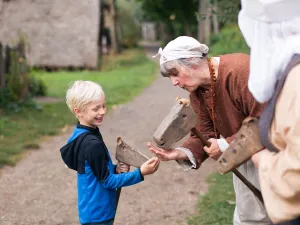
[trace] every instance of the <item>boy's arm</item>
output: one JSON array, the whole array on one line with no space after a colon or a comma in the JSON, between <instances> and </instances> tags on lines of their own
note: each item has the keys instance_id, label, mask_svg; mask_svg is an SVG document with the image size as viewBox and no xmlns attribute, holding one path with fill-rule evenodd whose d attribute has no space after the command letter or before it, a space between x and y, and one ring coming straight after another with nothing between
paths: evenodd
<instances>
[{"instance_id":1,"label":"boy's arm","mask_svg":"<svg viewBox=\"0 0 300 225\"><path fill-rule=\"evenodd\" d=\"M112 173L109 169L109 165L110 161L105 145L101 142L97 140L94 140L90 142L85 151L85 154L87 161L98 180L105 188L113 189L125 186L129 186L140 182L144 180L142 175L140 169L137 169L132 172L129 172L121 174L116 174Z\"/></svg>"}]
</instances>

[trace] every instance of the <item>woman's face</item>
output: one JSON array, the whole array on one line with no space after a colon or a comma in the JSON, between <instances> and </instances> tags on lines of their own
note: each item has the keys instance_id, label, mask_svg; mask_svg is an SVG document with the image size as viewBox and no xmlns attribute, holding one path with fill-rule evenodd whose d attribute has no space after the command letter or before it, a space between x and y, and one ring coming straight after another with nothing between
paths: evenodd
<instances>
[{"instance_id":1,"label":"woman's face","mask_svg":"<svg viewBox=\"0 0 300 225\"><path fill-rule=\"evenodd\" d=\"M199 86L206 85L207 81L209 77L209 71L204 62L202 65L196 66L192 68L181 67L177 69L177 73L173 74L169 76L173 85L178 86L188 91L188 92L192 92L196 90Z\"/></svg>"}]
</instances>

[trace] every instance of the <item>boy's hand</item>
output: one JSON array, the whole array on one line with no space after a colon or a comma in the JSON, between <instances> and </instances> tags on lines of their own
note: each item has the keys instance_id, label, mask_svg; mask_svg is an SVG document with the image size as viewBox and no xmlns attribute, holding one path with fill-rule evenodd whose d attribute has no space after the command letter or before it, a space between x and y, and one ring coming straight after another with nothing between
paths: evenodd
<instances>
[{"instance_id":1,"label":"boy's hand","mask_svg":"<svg viewBox=\"0 0 300 225\"><path fill-rule=\"evenodd\" d=\"M116 171L117 171L118 174L128 172L130 171L130 165L124 164L126 163L118 162Z\"/></svg>"},{"instance_id":2,"label":"boy's hand","mask_svg":"<svg viewBox=\"0 0 300 225\"><path fill-rule=\"evenodd\" d=\"M157 171L158 167L159 167L160 161L157 157L154 157L150 159L143 164L140 169L143 176L149 175L152 174Z\"/></svg>"}]
</instances>

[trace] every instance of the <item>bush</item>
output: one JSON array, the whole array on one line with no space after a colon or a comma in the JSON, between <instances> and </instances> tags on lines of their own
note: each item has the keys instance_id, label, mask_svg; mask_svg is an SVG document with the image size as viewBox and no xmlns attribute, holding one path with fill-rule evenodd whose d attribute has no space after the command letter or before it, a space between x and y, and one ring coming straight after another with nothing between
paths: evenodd
<instances>
[{"instance_id":1,"label":"bush","mask_svg":"<svg viewBox=\"0 0 300 225\"><path fill-rule=\"evenodd\" d=\"M37 78L33 76L30 76L29 87L29 92L31 95L32 96L46 96L47 92L47 87L45 83L40 79Z\"/></svg>"},{"instance_id":2,"label":"bush","mask_svg":"<svg viewBox=\"0 0 300 225\"><path fill-rule=\"evenodd\" d=\"M127 48L129 48L136 47L139 39L140 39L140 25L135 17L134 12L137 7L138 7L134 1L122 0L118 0L117 3L119 10L118 10L120 18L121 36L122 36L121 41L122 47Z\"/></svg>"},{"instance_id":3,"label":"bush","mask_svg":"<svg viewBox=\"0 0 300 225\"><path fill-rule=\"evenodd\" d=\"M16 100L13 93L11 89L7 88L0 88L0 108L5 108L12 102L16 101Z\"/></svg>"},{"instance_id":4,"label":"bush","mask_svg":"<svg viewBox=\"0 0 300 225\"><path fill-rule=\"evenodd\" d=\"M210 40L210 45L209 43L210 49L210 55L219 55L233 53L240 52L249 54L249 48L246 43L237 25L230 25L232 26L228 26L223 29L222 29L220 33L216 35L216 34L211 35Z\"/></svg>"}]
</instances>

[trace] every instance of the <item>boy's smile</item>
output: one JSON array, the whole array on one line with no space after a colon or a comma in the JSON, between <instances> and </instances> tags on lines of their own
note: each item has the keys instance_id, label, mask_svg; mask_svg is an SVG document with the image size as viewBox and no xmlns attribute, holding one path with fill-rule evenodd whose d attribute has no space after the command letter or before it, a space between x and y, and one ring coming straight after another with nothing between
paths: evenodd
<instances>
[{"instance_id":1,"label":"boy's smile","mask_svg":"<svg viewBox=\"0 0 300 225\"><path fill-rule=\"evenodd\" d=\"M80 124L91 127L98 127L102 125L105 113L106 113L106 108L105 97L103 94L99 100L91 102L85 105L84 109L78 110L80 109L75 108L74 111L76 114L79 120Z\"/></svg>"}]
</instances>

